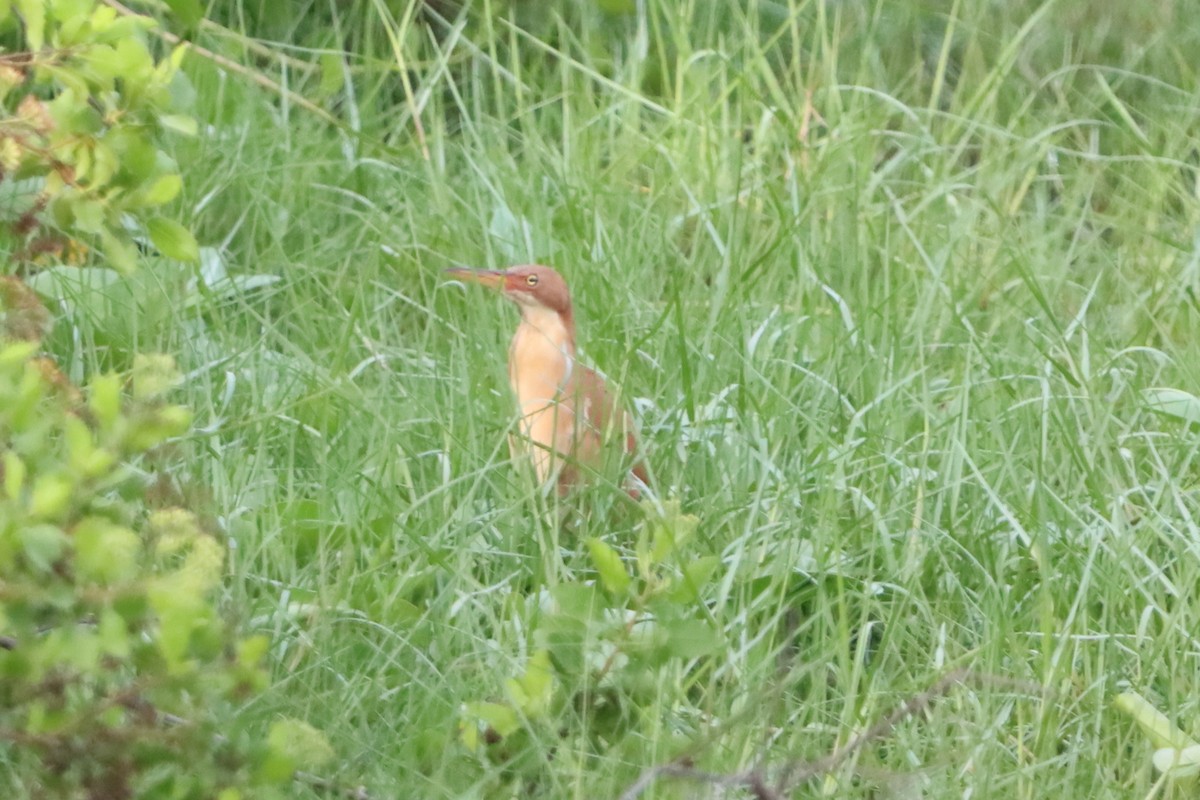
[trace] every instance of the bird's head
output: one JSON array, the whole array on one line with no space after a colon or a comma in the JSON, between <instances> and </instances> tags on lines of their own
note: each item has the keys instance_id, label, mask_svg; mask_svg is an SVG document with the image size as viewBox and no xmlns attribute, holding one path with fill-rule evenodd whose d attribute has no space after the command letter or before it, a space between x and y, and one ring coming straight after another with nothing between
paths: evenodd
<instances>
[{"instance_id":1,"label":"bird's head","mask_svg":"<svg viewBox=\"0 0 1200 800\"><path fill-rule=\"evenodd\" d=\"M504 270L491 270L457 267L446 270L447 274L458 279L482 284L499 291L524 311L540 309L548 310L564 316L571 315L571 302L566 282L556 270L543 265L520 265Z\"/></svg>"}]
</instances>

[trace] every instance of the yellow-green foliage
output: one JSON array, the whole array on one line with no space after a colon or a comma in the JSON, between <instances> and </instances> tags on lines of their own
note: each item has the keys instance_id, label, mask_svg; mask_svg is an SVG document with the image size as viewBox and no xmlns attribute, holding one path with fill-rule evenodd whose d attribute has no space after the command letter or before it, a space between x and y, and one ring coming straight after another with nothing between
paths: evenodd
<instances>
[{"instance_id":1,"label":"yellow-green foliage","mask_svg":"<svg viewBox=\"0 0 1200 800\"><path fill-rule=\"evenodd\" d=\"M159 135L167 129L187 134L195 131L195 120L181 113L192 91L178 68L185 53L183 45L156 59L149 34L155 21L138 15L121 16L112 7L89 0L17 0L0 3L0 140L0 187L7 195L3 213L10 216L8 230L0 230L0 243L7 239L11 249L30 255L56 250L38 230L47 223L68 236L99 242L109 265L126 272L136 267L137 254L122 218L129 213L140 219L154 245L168 257L189 260L197 258L196 240L180 223L152 211L175 199L183 184L174 162L159 145Z\"/></svg>"},{"instance_id":2,"label":"yellow-green foliage","mask_svg":"<svg viewBox=\"0 0 1200 800\"><path fill-rule=\"evenodd\" d=\"M155 23L89 0L0 0L0 196L0 246L9 257L0 263L0 796L225 798L273 797L300 764L317 765L332 755L321 733L297 720L276 720L268 731L245 731L233 710L265 685L265 638L238 639L215 606L227 556L223 540L189 510L150 503L146 453L183 434L191 424L190 411L165 399L180 379L172 357L138 355L128 375L101 374L76 387L39 348L55 322L26 282L14 273L60 241L95 240L111 267L130 271L138 260L127 223L140 223L161 254L182 260L196 257L196 244L187 229L153 211L178 195L182 180L158 141L165 129L191 130L192 120L171 114L189 90L178 70L181 48L159 60L146 33Z\"/></svg>"},{"instance_id":3,"label":"yellow-green foliage","mask_svg":"<svg viewBox=\"0 0 1200 800\"><path fill-rule=\"evenodd\" d=\"M0 740L14 746L1 749L13 791L50 791L57 796L121 797L152 791L174 797L210 797L220 790L288 778L288 736L276 732L262 745L217 729L217 710L262 686L265 678L259 664L267 645L260 637L236 643L216 612L213 595L223 572L225 546L188 511L176 507L150 511L143 500L147 478L134 466L141 454L186 430L190 414L162 397L175 380L171 361L149 358L139 363L127 392L121 376L96 376L80 395L61 389L35 355L35 343L9 341L0 348L0 632L5 638L0 657Z\"/></svg>"}]
</instances>

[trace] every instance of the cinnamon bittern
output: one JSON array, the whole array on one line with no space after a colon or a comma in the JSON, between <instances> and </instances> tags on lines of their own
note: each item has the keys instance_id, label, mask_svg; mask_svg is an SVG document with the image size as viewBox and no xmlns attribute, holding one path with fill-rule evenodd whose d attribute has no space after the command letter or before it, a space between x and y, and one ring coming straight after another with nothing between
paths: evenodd
<instances>
[{"instance_id":1,"label":"cinnamon bittern","mask_svg":"<svg viewBox=\"0 0 1200 800\"><path fill-rule=\"evenodd\" d=\"M600 469L611 452L623 452L627 463L632 462L631 475L626 482L626 491L635 498L639 497L638 481L645 485L648 479L638 453L638 444L632 418L609 390L603 378L593 370L577 362L575 323L567 283L556 270L543 265L522 265L503 270L488 270L459 267L446 270L449 275L495 289L517 305L521 316L508 353L508 376L519 410L518 428L524 443L515 445L531 458L538 480L544 485L554 478L561 494L580 481L582 470Z\"/></svg>"}]
</instances>

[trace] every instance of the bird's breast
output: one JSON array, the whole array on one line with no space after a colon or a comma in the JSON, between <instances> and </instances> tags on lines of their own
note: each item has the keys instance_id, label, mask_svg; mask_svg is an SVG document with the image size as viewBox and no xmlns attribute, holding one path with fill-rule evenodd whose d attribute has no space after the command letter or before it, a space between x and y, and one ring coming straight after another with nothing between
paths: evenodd
<instances>
[{"instance_id":1,"label":"bird's breast","mask_svg":"<svg viewBox=\"0 0 1200 800\"><path fill-rule=\"evenodd\" d=\"M573 348L564 326L553 318L531 320L523 319L514 336L509 355L509 377L522 416L528 416L560 401L571 379L575 368Z\"/></svg>"}]
</instances>

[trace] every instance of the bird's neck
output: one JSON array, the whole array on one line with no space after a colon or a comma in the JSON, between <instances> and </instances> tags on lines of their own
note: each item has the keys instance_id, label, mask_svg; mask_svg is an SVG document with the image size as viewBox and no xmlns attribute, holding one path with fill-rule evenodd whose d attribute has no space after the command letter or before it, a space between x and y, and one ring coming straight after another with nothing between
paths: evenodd
<instances>
[{"instance_id":1,"label":"bird's neck","mask_svg":"<svg viewBox=\"0 0 1200 800\"><path fill-rule=\"evenodd\" d=\"M562 314L537 306L521 306L521 320L512 341L509 356L509 378L524 413L530 413L532 408L554 402L573 374L576 351L574 325L571 313Z\"/></svg>"},{"instance_id":2,"label":"bird's neck","mask_svg":"<svg viewBox=\"0 0 1200 800\"><path fill-rule=\"evenodd\" d=\"M520 306L521 318L517 333L529 341L530 346L547 345L563 352L567 356L573 358L576 350L573 314L569 308L564 314L541 306Z\"/></svg>"}]
</instances>

